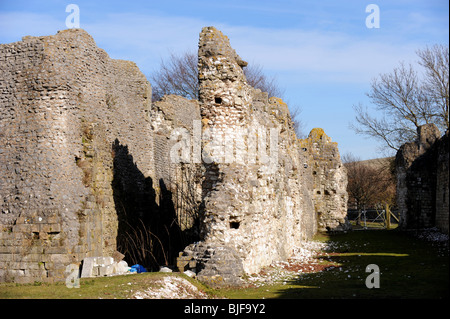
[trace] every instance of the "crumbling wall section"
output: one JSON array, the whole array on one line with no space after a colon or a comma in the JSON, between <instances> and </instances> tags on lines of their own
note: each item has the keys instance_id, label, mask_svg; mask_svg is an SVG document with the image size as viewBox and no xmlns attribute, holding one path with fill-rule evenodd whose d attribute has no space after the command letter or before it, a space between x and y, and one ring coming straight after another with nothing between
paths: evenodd
<instances>
[{"instance_id":1,"label":"crumbling wall section","mask_svg":"<svg viewBox=\"0 0 450 319\"><path fill-rule=\"evenodd\" d=\"M277 97L268 97L268 93L252 88L247 82L243 70L247 63L241 59L231 47L228 38L213 27L202 28L199 43L199 94L203 136L202 157L205 163L205 179L202 186L202 224L201 242L187 247L178 259L180 271L190 264L198 273L198 277L214 284L236 284L241 274L257 272L274 261L288 258L295 247L299 246L317 231L317 216L315 210L323 199L312 195L313 184L330 183L326 187L331 192L327 208L327 225L329 229L345 224L346 204L346 175L340 160L336 145L327 140L321 144L316 154L312 150L315 142L310 141L311 148L303 148L295 133L287 104ZM312 174L313 166L307 163L313 163L317 166L325 165L322 171L322 179L314 179ZM323 162L313 154L327 158ZM331 216L330 211L340 211L337 215ZM336 200L340 202L331 204Z\"/></svg>"},{"instance_id":2,"label":"crumbling wall section","mask_svg":"<svg viewBox=\"0 0 450 319\"><path fill-rule=\"evenodd\" d=\"M448 234L449 232L449 131L447 130L445 134L439 141L437 147L437 171L436 194L436 226L442 231Z\"/></svg>"},{"instance_id":3,"label":"crumbling wall section","mask_svg":"<svg viewBox=\"0 0 450 319\"><path fill-rule=\"evenodd\" d=\"M191 231L190 235L198 238L200 229L199 222L199 209L202 193L202 180L204 169L201 158L197 159L194 154L199 152L201 145L201 120L199 102L195 100L189 100L179 96L169 95L163 97L160 101L154 102L150 114L150 120L154 136L155 144L154 149L155 181L164 181L166 187L171 191L173 204L181 231ZM159 184L155 189L157 202L161 191Z\"/></svg>"},{"instance_id":4,"label":"crumbling wall section","mask_svg":"<svg viewBox=\"0 0 450 319\"><path fill-rule=\"evenodd\" d=\"M39 37L24 37L22 41L0 46L0 87L2 91L0 99L0 144L0 186L0 249L1 279L20 282L64 280L66 266L70 263L78 263L86 256L110 255L115 249L118 224L112 183L114 178L114 143L128 146L140 170L146 174L154 173L151 159L153 149L148 120L145 115L150 106L151 89L147 81L133 62L111 60L105 52L97 47L92 38L84 30L64 30L53 36Z\"/></svg>"},{"instance_id":5,"label":"crumbling wall section","mask_svg":"<svg viewBox=\"0 0 450 319\"><path fill-rule=\"evenodd\" d=\"M317 215L318 227L318 231L345 231L350 229L350 225L347 218L347 204L348 200L347 187L347 174L346 169L341 160L337 144L336 142L332 142L331 138L326 135L323 129L314 127L311 131L307 139L301 141L301 144L309 156L306 164L311 166L313 184L312 191L313 195L314 209Z\"/></svg>"},{"instance_id":6,"label":"crumbling wall section","mask_svg":"<svg viewBox=\"0 0 450 319\"><path fill-rule=\"evenodd\" d=\"M437 127L433 124L427 124L418 128L418 138L416 141L402 145L396 155L397 195L397 202L400 214L400 226L404 229L419 229L433 227L437 227L443 231L448 233L448 132L442 136Z\"/></svg>"},{"instance_id":7,"label":"crumbling wall section","mask_svg":"<svg viewBox=\"0 0 450 319\"><path fill-rule=\"evenodd\" d=\"M253 273L274 261L288 258L294 249L320 229L342 228L345 173L341 168L337 147L325 134L302 141L297 140L286 103L248 85L242 69L246 64L231 47L228 38L214 27L202 29L199 42L199 102L176 96L167 96L152 105L150 84L133 62L111 59L85 31L78 29L64 30L53 36L39 37L24 37L22 41L0 46L0 280L21 282L65 280L67 264L79 264L86 257L110 256L119 246L126 259L133 253L126 239L134 231L145 230L160 239L160 247L145 258L171 264L177 252L186 248L179 259L180 267L194 267L199 278L213 283L237 284L244 273ZM187 246L194 238L200 242ZM327 196L317 196L318 189Z\"/></svg>"}]
</instances>

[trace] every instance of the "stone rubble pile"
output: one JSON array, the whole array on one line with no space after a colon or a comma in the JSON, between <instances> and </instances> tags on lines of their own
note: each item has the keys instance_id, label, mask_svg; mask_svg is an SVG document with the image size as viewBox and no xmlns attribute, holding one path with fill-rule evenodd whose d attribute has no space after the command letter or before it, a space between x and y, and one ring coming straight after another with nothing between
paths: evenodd
<instances>
[{"instance_id":1,"label":"stone rubble pile","mask_svg":"<svg viewBox=\"0 0 450 319\"><path fill-rule=\"evenodd\" d=\"M285 283L297 277L303 273L308 273L322 271L324 268L316 257L320 254L325 254L328 247L326 243L313 241L309 242L305 242L301 247L296 247L292 256L287 260L274 262L269 266L264 268L258 273L252 274L245 279L247 283L257 287L268 284L278 283L280 282Z\"/></svg>"},{"instance_id":2,"label":"stone rubble pile","mask_svg":"<svg viewBox=\"0 0 450 319\"><path fill-rule=\"evenodd\" d=\"M166 276L161 279L155 282L155 286L158 286L158 288L153 287L134 293L133 298L138 299L207 299L208 295L200 290L188 281L186 279L172 276Z\"/></svg>"}]
</instances>

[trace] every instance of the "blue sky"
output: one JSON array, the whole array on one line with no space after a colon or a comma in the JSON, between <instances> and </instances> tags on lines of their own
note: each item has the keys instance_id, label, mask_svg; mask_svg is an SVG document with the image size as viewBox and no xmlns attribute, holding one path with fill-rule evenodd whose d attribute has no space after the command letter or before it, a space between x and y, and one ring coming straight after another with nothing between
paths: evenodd
<instances>
[{"instance_id":1,"label":"blue sky","mask_svg":"<svg viewBox=\"0 0 450 319\"><path fill-rule=\"evenodd\" d=\"M365 94L369 89L371 79L382 73L389 72L401 61L414 63L417 59L415 50L437 43L448 44L449 30L449 9L447 0L419 0L317 1L248 1L244 0L220 1L205 0L189 1L42 1L0 0L0 44L18 41L25 35L39 36L55 34L59 30L65 29L66 6L72 2L80 7L80 26L93 36L98 46L106 50L110 57L134 61L148 78L158 66L161 59L173 52L196 51L198 42L198 36L203 26L214 25L230 38L231 44L242 58L250 63L259 63L268 75L276 77L280 86L285 89L284 98L292 109L300 107L306 135L313 127L322 127L332 140L338 142L341 155L350 152L364 160L389 155L379 151L379 143L355 134L348 126L354 119L353 105L360 103L369 104ZM368 15L365 10L370 3L378 5L380 12L380 28L367 28L365 22Z\"/></svg>"}]
</instances>

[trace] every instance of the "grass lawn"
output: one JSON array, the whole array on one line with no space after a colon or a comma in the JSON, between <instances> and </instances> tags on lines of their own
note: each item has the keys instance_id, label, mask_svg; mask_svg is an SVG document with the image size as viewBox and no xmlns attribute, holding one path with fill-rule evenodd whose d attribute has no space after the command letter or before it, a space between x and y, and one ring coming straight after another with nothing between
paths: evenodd
<instances>
[{"instance_id":1,"label":"grass lawn","mask_svg":"<svg viewBox=\"0 0 450 319\"><path fill-rule=\"evenodd\" d=\"M366 231L353 231L346 234L316 236L315 240L326 242L331 249L325 254L318 255L320 262L330 267L320 272L300 274L289 279L253 288L229 289L212 289L184 275L174 273L169 276L182 276L212 297L220 297L241 299L284 298L317 299L346 298L402 298L406 299L417 298L424 299L449 298L449 248L441 243L426 241L396 230L368 230ZM158 279L169 274L157 273L146 273L141 274L80 280L80 288L66 288L65 283L49 284L38 283L25 285L6 283L0 284L0 299L11 298L41 298L64 299L130 298L134 292L145 289L155 284ZM367 288L365 284L366 278L370 274L365 271L368 264L377 264L380 270L380 288Z\"/></svg>"},{"instance_id":2,"label":"grass lawn","mask_svg":"<svg viewBox=\"0 0 450 319\"><path fill-rule=\"evenodd\" d=\"M350 298L403 298L407 299L416 298L424 299L449 298L449 257L448 246L434 242L429 242L395 230L372 230L370 231L353 231L346 234L327 236L323 235L319 239L328 243L334 248L332 253L318 258L335 266L321 272L302 274L297 277L286 282L280 282L273 285L239 290L229 290L224 294L230 298L309 298L313 299ZM380 288L367 288L365 283L367 276L371 274L364 272L368 264L377 264L380 270Z\"/></svg>"},{"instance_id":3,"label":"grass lawn","mask_svg":"<svg viewBox=\"0 0 450 319\"><path fill-rule=\"evenodd\" d=\"M137 291L143 291L151 287L159 288L158 280L165 276L177 276L185 279L192 283L200 290L209 293L210 288L195 280L183 274L177 273L167 274L169 273L152 272L154 273L143 273L109 277L93 278L84 278L80 279L80 288L68 288L63 282L51 284L44 283L24 284L20 284L6 283L0 284L0 299L12 298L17 299L123 299L132 298ZM211 293L210 296L216 296Z\"/></svg>"},{"instance_id":4,"label":"grass lawn","mask_svg":"<svg viewBox=\"0 0 450 319\"><path fill-rule=\"evenodd\" d=\"M366 221L368 222L361 221L358 225L355 220L351 221L350 222L351 225L353 230L361 230L365 227L370 230L375 229L379 230L382 229L386 229L386 225L382 222L376 222ZM392 230L397 228L398 227L398 223L392 223L390 227L391 229Z\"/></svg>"}]
</instances>

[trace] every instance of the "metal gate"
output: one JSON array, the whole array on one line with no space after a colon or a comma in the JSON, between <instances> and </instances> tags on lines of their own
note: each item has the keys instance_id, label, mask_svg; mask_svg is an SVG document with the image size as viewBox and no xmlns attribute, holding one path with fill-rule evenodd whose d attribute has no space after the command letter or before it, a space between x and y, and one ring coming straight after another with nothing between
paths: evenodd
<instances>
[{"instance_id":1,"label":"metal gate","mask_svg":"<svg viewBox=\"0 0 450 319\"><path fill-rule=\"evenodd\" d=\"M397 210L392 210L388 209L374 209L348 210L347 215L348 219L354 230L365 229L388 229L397 228L399 220Z\"/></svg>"}]
</instances>

